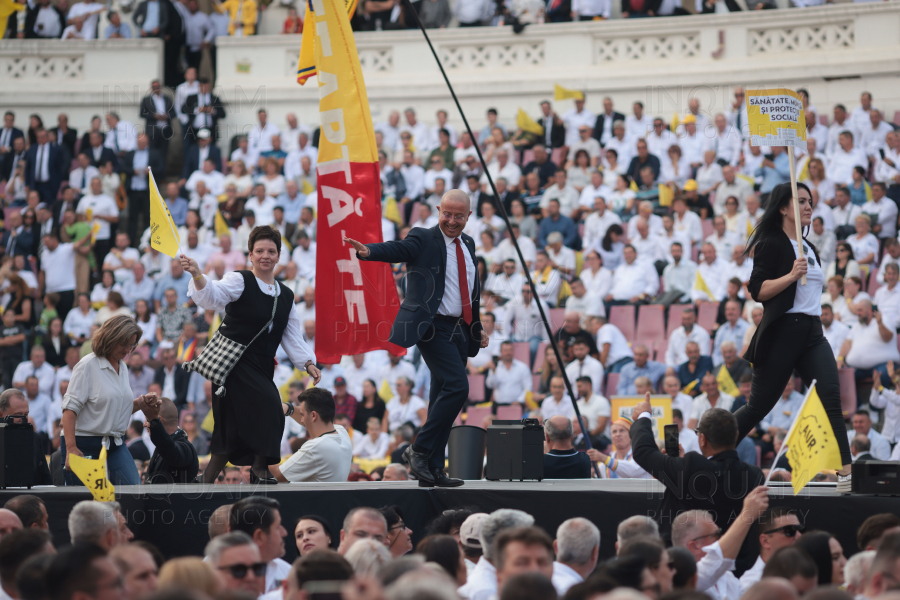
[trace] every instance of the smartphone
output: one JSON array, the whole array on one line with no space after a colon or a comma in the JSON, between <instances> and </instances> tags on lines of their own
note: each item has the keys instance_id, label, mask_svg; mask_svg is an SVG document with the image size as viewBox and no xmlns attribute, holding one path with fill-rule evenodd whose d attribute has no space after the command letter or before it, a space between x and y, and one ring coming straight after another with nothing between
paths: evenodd
<instances>
[{"instance_id":1,"label":"smartphone","mask_svg":"<svg viewBox=\"0 0 900 600\"><path fill-rule=\"evenodd\" d=\"M344 581L311 581L304 584L303 589L310 600L342 600L341 588L346 582Z\"/></svg>"},{"instance_id":2,"label":"smartphone","mask_svg":"<svg viewBox=\"0 0 900 600\"><path fill-rule=\"evenodd\" d=\"M679 448L679 435L678 426L674 424L664 425L664 445L666 454L671 457L678 457L680 453Z\"/></svg>"},{"instance_id":3,"label":"smartphone","mask_svg":"<svg viewBox=\"0 0 900 600\"><path fill-rule=\"evenodd\" d=\"M882 160L885 158L885 152L883 148L881 148L880 150L879 148L879 153Z\"/></svg>"},{"instance_id":4,"label":"smartphone","mask_svg":"<svg viewBox=\"0 0 900 600\"><path fill-rule=\"evenodd\" d=\"M764 157L765 159L770 161L774 161L775 157L773 153L772 155L771 153L769 154L765 154Z\"/></svg>"}]
</instances>

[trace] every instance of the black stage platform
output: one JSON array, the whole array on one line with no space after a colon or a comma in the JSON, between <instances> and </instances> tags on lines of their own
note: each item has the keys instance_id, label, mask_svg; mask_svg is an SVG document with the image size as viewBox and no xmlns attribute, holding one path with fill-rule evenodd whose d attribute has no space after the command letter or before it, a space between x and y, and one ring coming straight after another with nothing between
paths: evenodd
<instances>
[{"instance_id":1,"label":"black stage platform","mask_svg":"<svg viewBox=\"0 0 900 600\"><path fill-rule=\"evenodd\" d=\"M620 521L637 514L654 516L663 488L654 480L555 480L539 482L506 482L472 481L459 489L420 489L415 482L371 482L336 484L281 484L274 486L226 485L122 486L115 490L136 538L153 543L168 557L191 554L201 555L208 540L207 525L210 513L219 506L252 495L264 495L280 501L282 518L288 532L286 561L297 557L291 527L302 514L317 514L327 519L337 536L344 515L353 507L395 505L402 507L406 524L414 530L414 541L421 539L425 525L444 510L462 508L488 512L501 508L518 508L535 516L537 524L553 535L559 524L568 518L579 516L592 520L601 530L601 557L614 556L615 532ZM795 498L789 484L772 484L771 503L796 508L809 529L825 529L840 539L847 557L857 551L855 531L869 515L886 512L900 514L900 497L837 496L833 484L813 484ZM73 504L91 497L85 488L47 488L30 490L45 501L55 544L68 544L67 516ZM17 495L28 491L0 489L0 504Z\"/></svg>"}]
</instances>

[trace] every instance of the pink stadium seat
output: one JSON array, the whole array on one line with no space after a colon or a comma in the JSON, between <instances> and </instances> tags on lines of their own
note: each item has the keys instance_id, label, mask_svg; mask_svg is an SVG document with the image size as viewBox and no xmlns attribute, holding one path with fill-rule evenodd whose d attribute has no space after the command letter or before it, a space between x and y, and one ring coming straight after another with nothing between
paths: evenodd
<instances>
[{"instance_id":1,"label":"pink stadium seat","mask_svg":"<svg viewBox=\"0 0 900 600\"><path fill-rule=\"evenodd\" d=\"M462 413L461 413L455 418L454 422L454 426L464 425L463 424Z\"/></svg>"},{"instance_id":2,"label":"pink stadium seat","mask_svg":"<svg viewBox=\"0 0 900 600\"><path fill-rule=\"evenodd\" d=\"M685 308L690 308L690 305L684 304L674 304L669 306L668 317L668 321L666 331L666 338L668 338L674 330L681 326L681 316Z\"/></svg>"},{"instance_id":3,"label":"pink stadium seat","mask_svg":"<svg viewBox=\"0 0 900 600\"><path fill-rule=\"evenodd\" d=\"M529 366L530 360L530 346L529 342L514 342L513 346L514 348L514 359L519 360Z\"/></svg>"},{"instance_id":4,"label":"pink stadium seat","mask_svg":"<svg viewBox=\"0 0 900 600\"><path fill-rule=\"evenodd\" d=\"M522 417L522 406L518 404L507 406L498 406L496 417L501 420L520 420Z\"/></svg>"},{"instance_id":5,"label":"pink stadium seat","mask_svg":"<svg viewBox=\"0 0 900 600\"><path fill-rule=\"evenodd\" d=\"M654 343L654 348L655 361L665 363L665 355L667 348L667 343L668 343L666 338L661 338Z\"/></svg>"},{"instance_id":6,"label":"pink stadium seat","mask_svg":"<svg viewBox=\"0 0 900 600\"><path fill-rule=\"evenodd\" d=\"M482 427L485 417L490 417L492 413L490 407L478 408L472 406L467 409L465 423L472 426Z\"/></svg>"},{"instance_id":7,"label":"pink stadium seat","mask_svg":"<svg viewBox=\"0 0 900 600\"><path fill-rule=\"evenodd\" d=\"M609 398L616 395L616 390L620 375L619 373L609 373L607 380L606 393L606 397Z\"/></svg>"},{"instance_id":8,"label":"pink stadium seat","mask_svg":"<svg viewBox=\"0 0 900 600\"><path fill-rule=\"evenodd\" d=\"M523 165L527 165L534 161L534 150L528 149L524 151L522 163Z\"/></svg>"},{"instance_id":9,"label":"pink stadium seat","mask_svg":"<svg viewBox=\"0 0 900 600\"><path fill-rule=\"evenodd\" d=\"M546 348L549 346L549 342L541 342L538 347L534 362L534 364L532 372L535 374L539 374L544 363L545 357Z\"/></svg>"},{"instance_id":10,"label":"pink stadium seat","mask_svg":"<svg viewBox=\"0 0 900 600\"><path fill-rule=\"evenodd\" d=\"M708 302L699 304L698 315L698 324L709 332L712 332L716 323L716 318L718 310L719 302Z\"/></svg>"},{"instance_id":11,"label":"pink stadium seat","mask_svg":"<svg viewBox=\"0 0 900 600\"><path fill-rule=\"evenodd\" d=\"M693 262L698 263L699 263L699 259L700 251L698 247L693 247L691 253L692 258Z\"/></svg>"},{"instance_id":12,"label":"pink stadium seat","mask_svg":"<svg viewBox=\"0 0 900 600\"><path fill-rule=\"evenodd\" d=\"M554 333L559 330L563 326L564 320L565 308L551 308L547 316L550 322L551 329Z\"/></svg>"},{"instance_id":13,"label":"pink stadium seat","mask_svg":"<svg viewBox=\"0 0 900 600\"><path fill-rule=\"evenodd\" d=\"M877 267L872 269L868 279L868 291L869 295L874 297L875 293L881 285L877 280L879 270Z\"/></svg>"},{"instance_id":14,"label":"pink stadium seat","mask_svg":"<svg viewBox=\"0 0 900 600\"><path fill-rule=\"evenodd\" d=\"M713 234L715 230L711 219L705 219L701 221L702 227L702 234L704 239Z\"/></svg>"},{"instance_id":15,"label":"pink stadium seat","mask_svg":"<svg viewBox=\"0 0 900 600\"><path fill-rule=\"evenodd\" d=\"M563 166L563 162L565 157L565 152L566 152L564 148L556 148L552 150L551 159L557 166Z\"/></svg>"},{"instance_id":16,"label":"pink stadium seat","mask_svg":"<svg viewBox=\"0 0 900 600\"><path fill-rule=\"evenodd\" d=\"M617 327L628 341L631 342L635 340L635 307L630 305L610 307L609 322Z\"/></svg>"},{"instance_id":17,"label":"pink stadium seat","mask_svg":"<svg viewBox=\"0 0 900 600\"><path fill-rule=\"evenodd\" d=\"M657 342L665 339L664 308L662 305L643 305L639 307L635 339L640 342L647 341Z\"/></svg>"},{"instance_id":18,"label":"pink stadium seat","mask_svg":"<svg viewBox=\"0 0 900 600\"><path fill-rule=\"evenodd\" d=\"M485 389L484 385L485 379L485 375L477 374L468 374L469 390L469 400L475 402L481 402L485 400Z\"/></svg>"},{"instance_id":19,"label":"pink stadium seat","mask_svg":"<svg viewBox=\"0 0 900 600\"><path fill-rule=\"evenodd\" d=\"M134 351L141 355L145 363L149 360L150 354L150 349L147 345L136 348Z\"/></svg>"},{"instance_id":20,"label":"pink stadium seat","mask_svg":"<svg viewBox=\"0 0 900 600\"><path fill-rule=\"evenodd\" d=\"M845 417L852 415L857 410L857 400L855 376L855 369L845 367L839 370L839 379L841 399L842 411Z\"/></svg>"}]
</instances>

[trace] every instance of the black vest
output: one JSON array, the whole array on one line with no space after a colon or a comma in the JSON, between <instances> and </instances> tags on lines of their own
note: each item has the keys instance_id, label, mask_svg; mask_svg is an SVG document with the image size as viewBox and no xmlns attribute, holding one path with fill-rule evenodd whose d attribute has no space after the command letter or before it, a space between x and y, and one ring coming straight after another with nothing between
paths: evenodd
<instances>
[{"instance_id":1,"label":"black vest","mask_svg":"<svg viewBox=\"0 0 900 600\"><path fill-rule=\"evenodd\" d=\"M238 299L226 305L224 318L219 330L228 338L243 344L248 344L266 324L271 316L273 303L276 299L264 293L260 288L253 273L247 269L239 272L244 280L244 291ZM293 303L293 294L280 282L275 283L281 288L277 301L277 306L271 331L263 332L248 348L246 352L263 355L273 358L281 341L283 333L286 327Z\"/></svg>"}]
</instances>

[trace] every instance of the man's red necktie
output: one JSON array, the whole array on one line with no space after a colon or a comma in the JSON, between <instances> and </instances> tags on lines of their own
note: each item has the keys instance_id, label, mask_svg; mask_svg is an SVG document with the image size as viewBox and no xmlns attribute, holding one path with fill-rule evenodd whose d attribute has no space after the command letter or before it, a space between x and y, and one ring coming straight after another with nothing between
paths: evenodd
<instances>
[{"instance_id":1,"label":"man's red necktie","mask_svg":"<svg viewBox=\"0 0 900 600\"><path fill-rule=\"evenodd\" d=\"M459 238L458 237L453 240L456 247L456 253L459 276L459 282L462 307L462 317L467 324L471 324L473 319L472 314L471 298L469 292L467 278L467 274L465 258Z\"/></svg>"}]
</instances>

